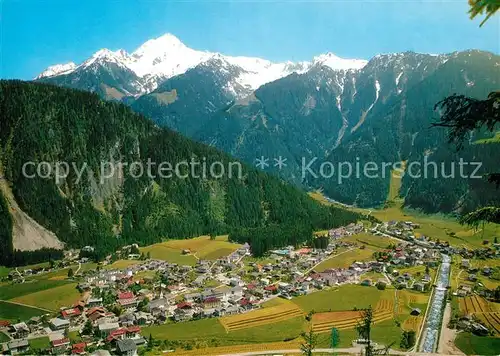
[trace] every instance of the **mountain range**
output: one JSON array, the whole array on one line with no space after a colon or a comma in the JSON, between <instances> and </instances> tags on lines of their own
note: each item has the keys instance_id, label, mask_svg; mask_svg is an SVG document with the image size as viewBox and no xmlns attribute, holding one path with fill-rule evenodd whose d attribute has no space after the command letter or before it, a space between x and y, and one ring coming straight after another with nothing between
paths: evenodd
<instances>
[{"instance_id":1,"label":"mountain range","mask_svg":"<svg viewBox=\"0 0 500 356\"><path fill-rule=\"evenodd\" d=\"M131 96L136 97L152 92L165 80L184 73L202 63L216 61L224 65L219 70L228 70L235 69L232 73L232 82L226 89L233 91L234 96L244 96L264 84L286 76L294 72L305 72L314 65L323 64L335 69L346 69L361 68L366 64L365 60L349 60L340 58L330 53L324 54L316 57L310 62L291 62L275 63L260 58L227 56L222 54L205 51L197 51L186 46L177 38L169 33L158 38L147 41L131 54L121 49L114 51L107 49L101 49L79 65L72 62L50 66L34 79L46 79L56 77L68 86L100 93L107 98L114 99L120 99Z\"/></svg>"},{"instance_id":2,"label":"mountain range","mask_svg":"<svg viewBox=\"0 0 500 356\"><path fill-rule=\"evenodd\" d=\"M390 173L387 169L376 178L359 177L345 180L340 185L337 171L328 179L303 176L303 163L316 159L312 165L317 169L321 162L346 163L420 161L426 158L448 163L460 157L483 160L482 173L490 171L495 163L492 158L499 153L496 145L482 146L472 144L485 133L474 132L470 142L460 154L447 143L445 131L429 127L440 115L433 109L436 103L454 93L480 98L484 98L499 86L498 68L500 57L492 53L475 50L438 55L409 52L378 55L368 61L359 59L342 59L330 53L320 55L307 62L273 63L264 59L228 56L189 49L173 35L168 34L157 39L149 41L133 52L101 50L78 66L71 64L50 67L36 78L40 81L95 92L106 99L122 101L161 126L170 128L198 141L214 146L251 164L261 157L269 160L264 169L306 189L322 189L329 197L345 203L368 207L379 206L385 202L389 188ZM407 205L428 212L463 212L482 204L500 201L498 194L490 192L488 184L484 180L456 179L452 182L438 179L412 179L405 175L400 193ZM275 166L274 159L280 159L285 165Z\"/></svg>"}]
</instances>

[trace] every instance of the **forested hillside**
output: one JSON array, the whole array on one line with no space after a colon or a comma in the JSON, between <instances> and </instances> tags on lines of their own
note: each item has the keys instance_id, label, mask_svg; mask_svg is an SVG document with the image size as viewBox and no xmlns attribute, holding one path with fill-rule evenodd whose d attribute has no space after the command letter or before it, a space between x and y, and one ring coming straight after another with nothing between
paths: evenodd
<instances>
[{"instance_id":1,"label":"forested hillside","mask_svg":"<svg viewBox=\"0 0 500 356\"><path fill-rule=\"evenodd\" d=\"M126 169L110 178L99 175L101 162L129 164L140 161L145 167L148 159L158 164L166 161L174 166L180 162L196 159L207 163L222 162L226 167L234 160L229 156L205 145L194 142L168 129L158 127L144 117L134 113L125 105L101 100L98 95L45 84L3 80L0 84L0 163L6 179L19 206L37 222L54 233L69 247L96 246L101 256L122 244L137 242L143 245L157 242L164 238L185 238L210 233L224 233L237 228L254 228L275 225L292 225L301 224L309 228L322 229L341 225L357 220L357 214L340 209L321 206L296 188L277 179L243 165L243 178L225 176L201 179L188 174L187 177L155 178ZM27 177L22 174L23 164L30 161L36 164L40 162L66 162L77 167L87 166L80 178L77 171L70 169L67 176L56 183L55 178ZM8 208L1 199L0 235L3 254L1 263L12 263L12 234ZM304 242L309 236L294 236L297 242Z\"/></svg>"}]
</instances>

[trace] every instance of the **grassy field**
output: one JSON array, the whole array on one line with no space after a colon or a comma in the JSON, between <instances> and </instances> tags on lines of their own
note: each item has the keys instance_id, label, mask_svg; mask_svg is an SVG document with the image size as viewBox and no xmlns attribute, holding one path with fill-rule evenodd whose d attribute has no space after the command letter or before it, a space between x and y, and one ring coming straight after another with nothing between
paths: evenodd
<instances>
[{"instance_id":1,"label":"grassy field","mask_svg":"<svg viewBox=\"0 0 500 356\"><path fill-rule=\"evenodd\" d=\"M142 329L142 335L147 338L150 334L157 339L182 340L192 340L198 342L202 341L209 346L215 346L212 344L225 345L234 345L250 343L261 343L276 342L298 338L304 329L305 318L301 317L296 317L285 321L227 332L218 319L204 319L196 321L177 323L170 323L158 326L147 327Z\"/></svg>"},{"instance_id":2,"label":"grassy field","mask_svg":"<svg viewBox=\"0 0 500 356\"><path fill-rule=\"evenodd\" d=\"M141 248L141 252L146 253L144 254L150 253L151 258L156 259L162 260L177 264L182 265L194 266L197 262L196 258L192 255L183 255L181 250L172 248L167 246L166 243L161 243L153 245L147 247Z\"/></svg>"},{"instance_id":3,"label":"grassy field","mask_svg":"<svg viewBox=\"0 0 500 356\"><path fill-rule=\"evenodd\" d=\"M373 260L373 254L375 251L369 248L362 249L356 248L356 249L348 251L341 253L337 256L335 256L324 261L315 268L316 271L321 272L327 269L332 268L344 268L348 267L353 263L357 261L366 261Z\"/></svg>"},{"instance_id":4,"label":"grassy field","mask_svg":"<svg viewBox=\"0 0 500 356\"><path fill-rule=\"evenodd\" d=\"M482 337L478 336L468 333L463 332L458 334L455 340L455 345L463 352L468 355L498 355L498 350L500 350L500 338L488 337Z\"/></svg>"},{"instance_id":5,"label":"grassy field","mask_svg":"<svg viewBox=\"0 0 500 356\"><path fill-rule=\"evenodd\" d=\"M10 339L7 335L2 332L0 332L0 344L6 342L10 341Z\"/></svg>"},{"instance_id":6,"label":"grassy field","mask_svg":"<svg viewBox=\"0 0 500 356\"><path fill-rule=\"evenodd\" d=\"M80 294L76 287L77 283L71 283L52 288L25 295L11 299L13 301L42 308L56 311L62 307L70 307L79 300Z\"/></svg>"},{"instance_id":7,"label":"grassy field","mask_svg":"<svg viewBox=\"0 0 500 356\"><path fill-rule=\"evenodd\" d=\"M0 278L2 278L8 276L9 272L10 272L10 268L2 266L0 266Z\"/></svg>"},{"instance_id":8,"label":"grassy field","mask_svg":"<svg viewBox=\"0 0 500 356\"><path fill-rule=\"evenodd\" d=\"M0 300L7 300L26 295L50 289L68 284L68 282L61 280L48 280L45 279L41 280L29 280L24 283L20 284L16 283L16 284L5 283L0 286Z\"/></svg>"},{"instance_id":9,"label":"grassy field","mask_svg":"<svg viewBox=\"0 0 500 356\"><path fill-rule=\"evenodd\" d=\"M227 331L232 331L266 325L293 318L303 316L303 311L295 304L291 302L286 303L280 303L274 306L270 306L243 314L228 316L220 318L221 323Z\"/></svg>"},{"instance_id":10,"label":"grassy field","mask_svg":"<svg viewBox=\"0 0 500 356\"><path fill-rule=\"evenodd\" d=\"M131 266L141 263L141 261L135 260L118 260L114 262L105 266L104 265L104 269L110 270L117 269L125 269Z\"/></svg>"},{"instance_id":11,"label":"grassy field","mask_svg":"<svg viewBox=\"0 0 500 356\"><path fill-rule=\"evenodd\" d=\"M211 240L209 236L203 236L191 239L175 240L171 240L142 248L139 250L146 254L149 252L152 258L160 259L183 265L195 265L197 258L200 259L214 260L228 255L240 247L241 245L228 242L227 235L223 235ZM190 250L192 254L186 255L182 254L182 250Z\"/></svg>"},{"instance_id":12,"label":"grassy field","mask_svg":"<svg viewBox=\"0 0 500 356\"><path fill-rule=\"evenodd\" d=\"M339 330L354 329L358 322L362 319L363 315L361 311L335 311L333 312L317 313L313 315L312 321L313 323L313 331L317 333L330 333L333 327L337 328ZM373 323L375 324L389 320L392 320L394 315L394 304L393 300L380 300L377 304L373 311Z\"/></svg>"},{"instance_id":13,"label":"grassy field","mask_svg":"<svg viewBox=\"0 0 500 356\"><path fill-rule=\"evenodd\" d=\"M394 291L390 290L380 291L374 287L367 287L356 285L344 285L334 289L321 291L302 296L292 299L292 302L296 303L306 313L313 310L316 312L339 311L351 310L354 308L366 308L371 305L374 309L380 299L394 299Z\"/></svg>"},{"instance_id":14,"label":"grassy field","mask_svg":"<svg viewBox=\"0 0 500 356\"><path fill-rule=\"evenodd\" d=\"M20 320L24 321L36 316L40 316L47 313L47 312L39 309L18 305L3 301L0 301L0 319L7 320L14 322Z\"/></svg>"},{"instance_id":15,"label":"grassy field","mask_svg":"<svg viewBox=\"0 0 500 356\"><path fill-rule=\"evenodd\" d=\"M395 239L383 236L376 236L372 234L368 233L361 233L345 237L341 240L356 243L359 245L364 245L369 248L374 249L386 249L389 245L398 243L399 241Z\"/></svg>"},{"instance_id":16,"label":"grassy field","mask_svg":"<svg viewBox=\"0 0 500 356\"><path fill-rule=\"evenodd\" d=\"M381 345L388 345L394 342L392 349L398 349L402 331L399 327L398 328L393 320L387 320L382 322L374 324L372 328L372 340ZM347 348L352 347L352 340L360 338L355 329L339 330L339 343L338 347L343 348ZM318 335L318 347L323 348L330 347L330 333L323 333Z\"/></svg>"},{"instance_id":17,"label":"grassy field","mask_svg":"<svg viewBox=\"0 0 500 356\"><path fill-rule=\"evenodd\" d=\"M28 339L29 343L31 350L31 351L38 350L44 350L50 347L51 346L49 337L39 337L41 338L32 339Z\"/></svg>"},{"instance_id":18,"label":"grassy field","mask_svg":"<svg viewBox=\"0 0 500 356\"><path fill-rule=\"evenodd\" d=\"M77 343L82 341L82 339L78 331L70 331L72 332L68 332L68 337L72 343Z\"/></svg>"}]
</instances>

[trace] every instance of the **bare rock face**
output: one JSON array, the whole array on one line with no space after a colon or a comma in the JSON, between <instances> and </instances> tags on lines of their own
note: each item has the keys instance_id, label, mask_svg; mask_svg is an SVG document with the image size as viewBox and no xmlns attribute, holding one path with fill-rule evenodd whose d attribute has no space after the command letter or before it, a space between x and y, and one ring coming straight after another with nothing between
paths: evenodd
<instances>
[{"instance_id":1,"label":"bare rock face","mask_svg":"<svg viewBox=\"0 0 500 356\"><path fill-rule=\"evenodd\" d=\"M2 179L0 182L0 191L4 196L8 204L13 224L12 239L13 249L21 251L35 251L43 248L64 249L64 243L60 241L56 235L43 227L25 213L18 205L6 181Z\"/></svg>"}]
</instances>

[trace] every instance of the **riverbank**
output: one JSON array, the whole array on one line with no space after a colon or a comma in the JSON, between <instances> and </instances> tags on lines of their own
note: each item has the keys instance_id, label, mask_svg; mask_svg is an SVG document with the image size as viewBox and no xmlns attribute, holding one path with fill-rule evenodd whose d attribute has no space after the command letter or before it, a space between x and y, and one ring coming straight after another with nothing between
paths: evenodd
<instances>
[{"instance_id":1,"label":"riverbank","mask_svg":"<svg viewBox=\"0 0 500 356\"><path fill-rule=\"evenodd\" d=\"M455 346L455 339L457 335L457 330L448 328L448 324L451 318L452 311L451 308L451 304L448 302L446 305L445 310L443 315L441 332L437 351L439 354L448 355L466 355Z\"/></svg>"}]
</instances>

